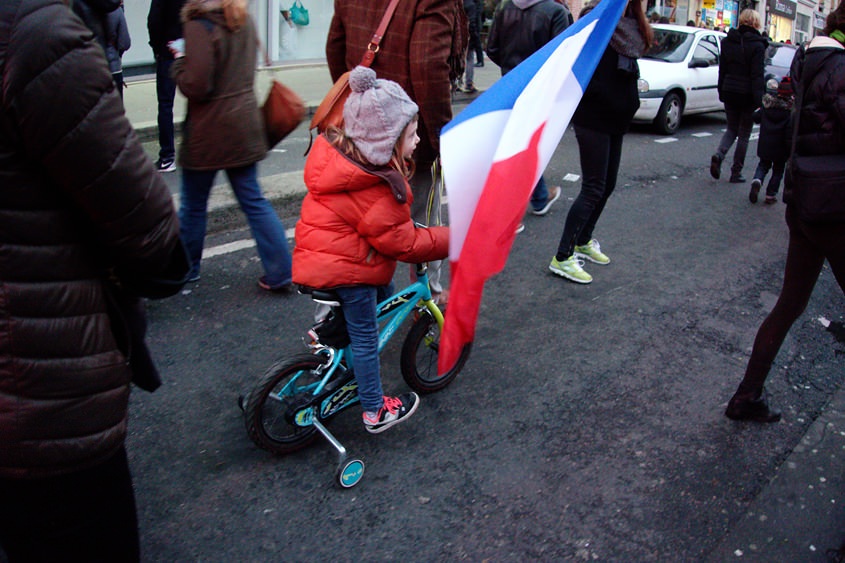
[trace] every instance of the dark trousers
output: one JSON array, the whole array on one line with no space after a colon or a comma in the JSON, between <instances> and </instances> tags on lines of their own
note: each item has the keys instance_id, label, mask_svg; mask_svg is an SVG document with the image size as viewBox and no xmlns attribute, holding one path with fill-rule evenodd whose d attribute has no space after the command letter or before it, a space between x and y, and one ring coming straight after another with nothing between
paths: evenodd
<instances>
[{"instance_id":1,"label":"dark trousers","mask_svg":"<svg viewBox=\"0 0 845 563\"><path fill-rule=\"evenodd\" d=\"M582 178L582 186L580 192L569 211L556 255L557 260L562 261L572 256L576 245L585 245L591 240L595 226L610 196L615 189L621 158L623 134L610 134L574 126L579 149Z\"/></svg>"},{"instance_id":2,"label":"dark trousers","mask_svg":"<svg viewBox=\"0 0 845 563\"><path fill-rule=\"evenodd\" d=\"M170 75L170 69L173 63L172 59L157 58L156 63L156 90L158 105L158 130L160 150L159 154L160 160L172 160L175 156L175 151L173 113L176 86Z\"/></svg>"},{"instance_id":3,"label":"dark trousers","mask_svg":"<svg viewBox=\"0 0 845 563\"><path fill-rule=\"evenodd\" d=\"M753 108L739 108L725 103L725 110L727 122L727 127L716 153L722 161L735 141L736 145L731 172L732 177L740 176L743 168L750 136L753 125Z\"/></svg>"},{"instance_id":4,"label":"dark trousers","mask_svg":"<svg viewBox=\"0 0 845 563\"><path fill-rule=\"evenodd\" d=\"M7 555L9 563L131 563L140 561L137 518L131 479L125 450L122 446L119 451L108 460L95 467L61 476L36 479L0 479L0 546Z\"/></svg>"},{"instance_id":5,"label":"dark trousers","mask_svg":"<svg viewBox=\"0 0 845 563\"><path fill-rule=\"evenodd\" d=\"M805 309L826 258L840 287L845 291L845 224L834 224L828 225L808 224L798 219L788 207L786 217L790 232L789 243L782 290L774 307L760 327L756 336L751 355L739 393L755 393L762 388L772 365L789 330Z\"/></svg>"},{"instance_id":6,"label":"dark trousers","mask_svg":"<svg viewBox=\"0 0 845 563\"><path fill-rule=\"evenodd\" d=\"M766 189L766 195L771 196L775 196L778 192L785 168L785 161L781 160L775 161L761 158L755 171L754 178L759 179L762 183L769 171L772 170L772 175Z\"/></svg>"}]
</instances>

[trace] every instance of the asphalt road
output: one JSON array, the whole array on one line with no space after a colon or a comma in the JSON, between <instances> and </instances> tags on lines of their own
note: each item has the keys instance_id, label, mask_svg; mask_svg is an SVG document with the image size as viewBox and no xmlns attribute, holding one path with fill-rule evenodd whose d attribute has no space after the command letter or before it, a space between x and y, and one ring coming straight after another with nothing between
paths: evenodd
<instances>
[{"instance_id":1,"label":"asphalt road","mask_svg":"<svg viewBox=\"0 0 845 563\"><path fill-rule=\"evenodd\" d=\"M612 264L587 267L595 280L585 287L552 276L547 269L579 182L562 180L568 174L580 174L574 134L567 132L546 174L549 182L563 184L564 196L545 218L527 217L504 271L488 282L479 317L476 343L463 373L445 390L425 397L414 419L378 436L364 431L357 408L342 414L329 427L347 448L368 465L361 485L346 491L333 486L334 450L323 441L288 457L275 457L255 447L247 437L236 401L278 357L301 352L314 305L307 297L265 295L254 284L262 271L253 247L204 259L201 280L167 301L149 303L149 340L166 384L154 394L133 392L128 447L135 480L144 561L190 562L275 561L509 561L700 562L712 554L777 471L845 377L842 347L817 319L843 320L845 300L826 266L806 313L791 330L768 384L772 402L784 410L784 422L765 427L732 423L721 414L743 371L756 330L780 292L787 237L782 206L749 205L746 186L711 180L706 166L725 124L723 115L689 119L670 143L639 126L626 137L619 185L595 231ZM398 368L400 334L383 355L383 380L388 393L405 390ZM223 223L207 241L207 249L250 237L239 223ZM293 149L262 168L263 173L302 162ZM285 227L293 227L298 207L291 202L281 208ZM744 175L752 175L756 143L752 142ZM395 280L404 285L408 269L400 266Z\"/></svg>"}]
</instances>

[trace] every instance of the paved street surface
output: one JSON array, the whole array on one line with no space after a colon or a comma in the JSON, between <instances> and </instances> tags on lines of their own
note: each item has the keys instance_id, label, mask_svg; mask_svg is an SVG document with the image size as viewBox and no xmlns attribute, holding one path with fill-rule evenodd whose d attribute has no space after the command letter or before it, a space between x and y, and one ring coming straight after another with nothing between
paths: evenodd
<instances>
[{"instance_id":1,"label":"paved street surface","mask_svg":"<svg viewBox=\"0 0 845 563\"><path fill-rule=\"evenodd\" d=\"M639 125L626 137L619 183L595 232L612 264L587 266L595 281L584 287L553 276L547 269L560 237L567 211L580 186L578 152L572 131L566 133L547 171L547 181L563 185L563 196L546 217L527 216L504 271L487 283L471 358L452 385L424 398L413 419L378 436L366 433L354 408L331 421L330 429L349 451L366 462L365 477L357 487L343 491L333 484L336 453L323 439L288 457L274 457L251 444L236 402L277 358L304 351L303 339L312 319L313 304L307 297L266 295L254 285L262 270L239 212L216 211L199 281L169 300L149 303L149 341L166 383L156 393L133 392L128 446L139 511L144 562L460 561L491 562L841 562L845 515L843 456L845 452L845 366L845 299L826 265L807 310L789 334L768 382L770 401L784 412L783 422L768 426L734 423L721 414L744 371L756 330L780 293L787 238L783 205L749 205L746 186L710 179L708 160L725 126L723 113L686 120L678 134L667 139ZM299 182L308 133L301 127L261 165L262 183L267 190ZM406 391L397 363L403 335L399 333L382 356L383 382L388 393ZM295 189L276 203L286 228L295 226L301 194ZM744 174L750 178L756 163L752 141ZM407 284L407 267L401 265L394 281ZM178 172L165 177L177 193Z\"/></svg>"},{"instance_id":2,"label":"paved street surface","mask_svg":"<svg viewBox=\"0 0 845 563\"><path fill-rule=\"evenodd\" d=\"M364 432L357 409L341 414L330 427L340 441L368 465L361 485L345 491L333 486L334 450L324 441L289 457L275 457L257 449L247 437L236 401L278 357L299 352L314 307L305 296L267 296L254 287L261 270L245 229L225 220L208 240L201 281L174 298L150 304L150 339L167 383L155 395L134 392L128 445L135 478L146 561L674 561L829 561L845 539L841 451L843 446L842 335L831 331L842 324L845 300L826 266L807 311L791 331L769 382L771 401L784 410L784 422L766 427L731 422L721 414L745 367L756 330L779 294L787 237L782 206L749 205L746 186L711 180L706 165L724 127L723 115L690 119L676 136L666 139L638 126L626 139L620 183L595 232L613 261L608 267L588 266L596 281L579 287L546 271L581 174L573 134L566 133L546 177L564 186L564 196L546 218L527 217L504 272L487 283L473 353L461 376L445 390L425 397L414 419L377 437ZM388 393L406 390L397 369L401 336L384 352L383 377ZM299 132L280 146L295 163L308 139ZM286 227L293 227L298 209L296 199L279 207ZM403 285L408 273L400 266L395 281ZM237 241L248 248L227 253Z\"/></svg>"}]
</instances>

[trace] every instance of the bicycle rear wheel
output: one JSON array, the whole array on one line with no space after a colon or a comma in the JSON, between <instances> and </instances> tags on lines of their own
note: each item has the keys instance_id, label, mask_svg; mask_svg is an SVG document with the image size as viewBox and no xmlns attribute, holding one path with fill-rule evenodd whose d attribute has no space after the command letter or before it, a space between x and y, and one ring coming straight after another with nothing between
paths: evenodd
<instances>
[{"instance_id":1,"label":"bicycle rear wheel","mask_svg":"<svg viewBox=\"0 0 845 563\"><path fill-rule=\"evenodd\" d=\"M414 322L404 342L400 358L400 365L404 381L413 389L420 393L429 393L442 389L453 381L468 359L472 344L465 345L455 365L442 376L438 375L437 368L440 340L440 329L434 317L426 311Z\"/></svg>"},{"instance_id":2,"label":"bicycle rear wheel","mask_svg":"<svg viewBox=\"0 0 845 563\"><path fill-rule=\"evenodd\" d=\"M285 454L301 449L313 441L317 434L315 426L300 426L294 423L293 417L297 411L307 407L313 398L311 393L324 375L318 370L325 365L327 357L310 354L301 354L296 356L276 362L265 374L246 400L244 410L245 423L248 435L258 447L276 454Z\"/></svg>"}]
</instances>

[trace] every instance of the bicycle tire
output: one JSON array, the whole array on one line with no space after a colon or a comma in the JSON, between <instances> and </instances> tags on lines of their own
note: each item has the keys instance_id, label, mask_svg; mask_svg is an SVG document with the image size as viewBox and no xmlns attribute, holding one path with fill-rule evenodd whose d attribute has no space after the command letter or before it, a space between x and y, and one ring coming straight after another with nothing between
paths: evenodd
<instances>
[{"instance_id":1,"label":"bicycle tire","mask_svg":"<svg viewBox=\"0 0 845 563\"><path fill-rule=\"evenodd\" d=\"M312 386L322 379L322 375L316 371L326 364L327 357L311 354L301 354L279 361L270 367L248 397L244 409L244 418L247 432L252 441L260 448L278 455L294 452L310 444L318 436L315 426L298 426L290 420L290 412L296 401L307 401L306 387ZM271 397L278 400L268 401Z\"/></svg>"},{"instance_id":2,"label":"bicycle tire","mask_svg":"<svg viewBox=\"0 0 845 563\"><path fill-rule=\"evenodd\" d=\"M404 381L414 390L423 394L438 391L451 383L462 369L470 354L472 344L467 344L463 347L456 363L442 376L438 376L437 369L437 364L439 352L440 329L434 317L430 313L424 312L412 325L403 344L400 360L400 366Z\"/></svg>"}]
</instances>

